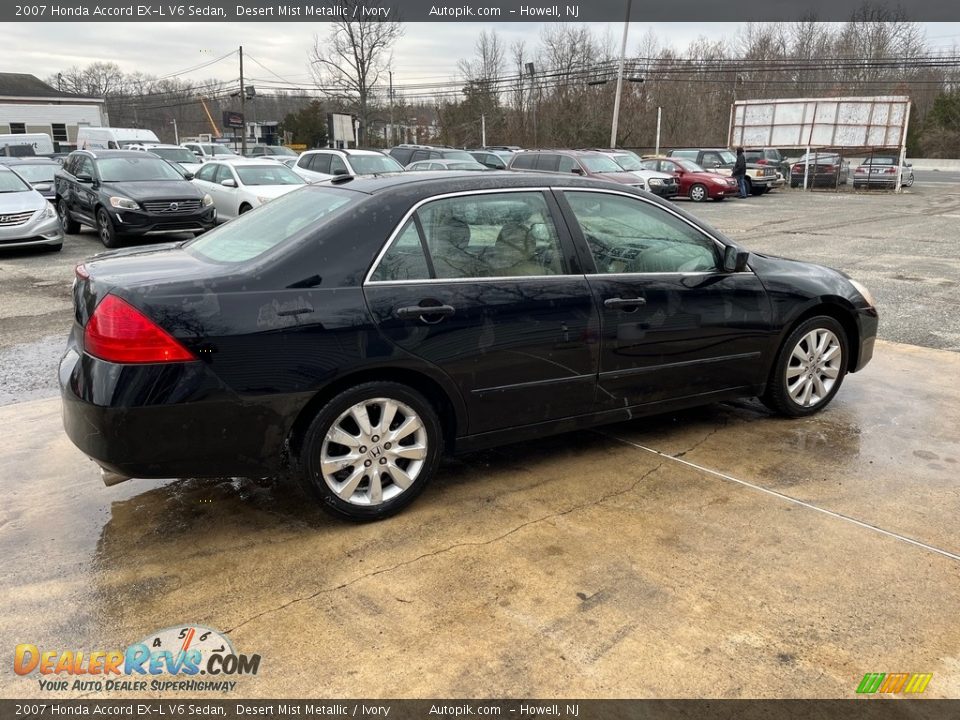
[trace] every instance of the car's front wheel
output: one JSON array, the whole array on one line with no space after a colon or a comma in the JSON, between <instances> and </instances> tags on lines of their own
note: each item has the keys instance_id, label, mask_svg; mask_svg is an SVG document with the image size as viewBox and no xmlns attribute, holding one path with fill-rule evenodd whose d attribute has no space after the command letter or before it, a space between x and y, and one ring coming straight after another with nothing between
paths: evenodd
<instances>
[{"instance_id":1,"label":"car's front wheel","mask_svg":"<svg viewBox=\"0 0 960 720\"><path fill-rule=\"evenodd\" d=\"M98 208L96 215L96 222L98 235L103 245L108 248L118 248L120 244L114 225L107 212L104 208Z\"/></svg>"},{"instance_id":2,"label":"car's front wheel","mask_svg":"<svg viewBox=\"0 0 960 720\"><path fill-rule=\"evenodd\" d=\"M57 203L56 208L57 212L63 231L69 234L77 234L80 230L80 223L70 217L67 203L64 198L60 198Z\"/></svg>"},{"instance_id":3,"label":"car's front wheel","mask_svg":"<svg viewBox=\"0 0 960 720\"><path fill-rule=\"evenodd\" d=\"M792 417L800 417L814 414L827 406L840 388L846 373L848 347L846 333L838 321L832 317L823 315L811 318L800 324L787 338L779 350L765 394L762 399L767 406L780 413Z\"/></svg>"},{"instance_id":4,"label":"car's front wheel","mask_svg":"<svg viewBox=\"0 0 960 720\"><path fill-rule=\"evenodd\" d=\"M701 184L695 184L689 189L688 195L691 200L695 202L702 202L707 199L708 195L707 188Z\"/></svg>"},{"instance_id":5,"label":"car's front wheel","mask_svg":"<svg viewBox=\"0 0 960 720\"><path fill-rule=\"evenodd\" d=\"M434 407L420 393L405 385L391 382L368 382L349 389L332 398L318 413L306 431L299 454L300 478L320 500L324 509L335 515L356 520L372 520L384 518L397 513L415 499L435 472L440 461L443 444L441 425Z\"/></svg>"}]
</instances>

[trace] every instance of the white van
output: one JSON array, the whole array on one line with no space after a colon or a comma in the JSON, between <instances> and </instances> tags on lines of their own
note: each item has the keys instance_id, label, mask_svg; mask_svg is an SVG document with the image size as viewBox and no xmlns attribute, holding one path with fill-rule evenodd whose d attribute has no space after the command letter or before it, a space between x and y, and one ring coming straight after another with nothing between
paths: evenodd
<instances>
[{"instance_id":1,"label":"white van","mask_svg":"<svg viewBox=\"0 0 960 720\"><path fill-rule=\"evenodd\" d=\"M160 144L159 138L150 130L131 128L89 127L81 126L78 130L76 144L77 149L121 149L126 145L138 143L143 144Z\"/></svg>"},{"instance_id":2,"label":"white van","mask_svg":"<svg viewBox=\"0 0 960 720\"><path fill-rule=\"evenodd\" d=\"M0 155L22 155L29 154L29 152L17 152L16 147L26 145L32 147L33 155L46 155L54 152L54 146L50 135L42 133L31 133L29 134L4 134L0 135ZM5 150L9 145L12 150Z\"/></svg>"}]
</instances>

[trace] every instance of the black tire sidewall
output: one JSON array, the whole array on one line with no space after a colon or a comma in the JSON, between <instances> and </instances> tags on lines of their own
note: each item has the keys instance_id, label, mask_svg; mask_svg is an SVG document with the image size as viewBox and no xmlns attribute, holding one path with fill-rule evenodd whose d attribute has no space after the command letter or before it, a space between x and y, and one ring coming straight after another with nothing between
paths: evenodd
<instances>
[{"instance_id":1,"label":"black tire sidewall","mask_svg":"<svg viewBox=\"0 0 960 720\"><path fill-rule=\"evenodd\" d=\"M81 225L70 217L68 204L64 198L60 198L57 203L57 212L61 222L61 227L63 231L70 234L74 234L78 232Z\"/></svg>"},{"instance_id":2,"label":"black tire sidewall","mask_svg":"<svg viewBox=\"0 0 960 720\"><path fill-rule=\"evenodd\" d=\"M400 383L385 381L374 381L355 386L338 394L324 405L307 428L297 457L298 475L308 490L319 499L324 510L338 517L359 521L377 520L392 516L406 507L421 493L436 471L443 453L443 433L436 411L430 402L414 389ZM428 451L423 468L412 486L393 499L374 507L355 506L342 500L328 487L318 467L322 445L331 424L346 410L357 403L374 397L385 397L397 400L411 407L420 417L426 430Z\"/></svg>"},{"instance_id":3,"label":"black tire sidewall","mask_svg":"<svg viewBox=\"0 0 960 720\"><path fill-rule=\"evenodd\" d=\"M846 374L849 361L849 344L846 332L840 322L828 315L810 317L798 325L787 337L779 349L763 401L770 407L780 413L790 417L803 417L815 414L829 405L841 387ZM798 404L790 397L785 380L786 369L793 350L802 337L817 328L828 329L838 338L843 355L840 372L833 387L823 400L811 407L805 407Z\"/></svg>"},{"instance_id":4,"label":"black tire sidewall","mask_svg":"<svg viewBox=\"0 0 960 720\"><path fill-rule=\"evenodd\" d=\"M101 243L106 247L112 249L119 247L119 243L118 236L112 221L109 216L106 210L99 208L95 214L96 228ZM102 229L103 217L106 217L106 226L109 230L110 241L105 240L102 233Z\"/></svg>"}]
</instances>

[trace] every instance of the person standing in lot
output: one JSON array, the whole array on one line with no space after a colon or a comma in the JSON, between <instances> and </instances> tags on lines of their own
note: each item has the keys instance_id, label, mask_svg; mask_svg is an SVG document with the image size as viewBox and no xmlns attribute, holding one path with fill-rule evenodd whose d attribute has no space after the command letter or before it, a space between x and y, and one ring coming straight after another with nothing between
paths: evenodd
<instances>
[{"instance_id":1,"label":"person standing in lot","mask_svg":"<svg viewBox=\"0 0 960 720\"><path fill-rule=\"evenodd\" d=\"M736 150L736 159L732 173L732 176L737 179L739 190L739 198L747 198L746 167L746 161L743 148L739 146Z\"/></svg>"}]
</instances>

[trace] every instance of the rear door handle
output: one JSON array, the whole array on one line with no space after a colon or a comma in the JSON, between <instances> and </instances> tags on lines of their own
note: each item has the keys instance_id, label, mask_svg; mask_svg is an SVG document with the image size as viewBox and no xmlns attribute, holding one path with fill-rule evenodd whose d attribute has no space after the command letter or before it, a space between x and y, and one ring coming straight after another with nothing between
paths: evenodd
<instances>
[{"instance_id":1,"label":"rear door handle","mask_svg":"<svg viewBox=\"0 0 960 720\"><path fill-rule=\"evenodd\" d=\"M646 301L644 298L627 298L616 297L612 298L604 299L604 306L608 308L627 308L631 307L635 309L640 306L645 305Z\"/></svg>"},{"instance_id":2,"label":"rear door handle","mask_svg":"<svg viewBox=\"0 0 960 720\"><path fill-rule=\"evenodd\" d=\"M422 306L418 305L398 308L394 311L395 316L401 319L405 319L427 317L433 317L438 320L444 317L452 316L455 312L455 307L448 305L434 305Z\"/></svg>"}]
</instances>

